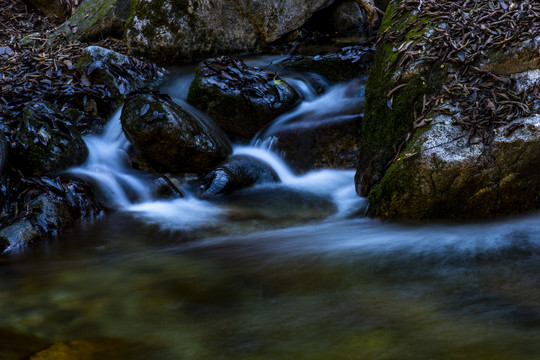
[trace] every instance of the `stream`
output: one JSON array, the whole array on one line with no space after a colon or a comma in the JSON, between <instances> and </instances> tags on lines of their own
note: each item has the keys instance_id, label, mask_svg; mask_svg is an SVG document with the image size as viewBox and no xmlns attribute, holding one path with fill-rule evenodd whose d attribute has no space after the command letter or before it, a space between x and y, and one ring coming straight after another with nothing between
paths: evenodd
<instances>
[{"instance_id":1,"label":"stream","mask_svg":"<svg viewBox=\"0 0 540 360\"><path fill-rule=\"evenodd\" d=\"M319 96L297 76L305 102L277 120L249 144L235 144L234 154L249 154L271 165L283 181L261 185L201 201L184 188L186 197L172 200L153 200L145 176L127 167L122 149L127 146L116 112L103 135L85 138L91 153L86 164L70 171L99 185L107 199L118 211L91 224L84 224L65 233L59 239L0 260L0 331L13 331L57 341L94 338L111 338L151 346L150 353L130 354L128 359L334 359L439 359L540 359L540 212L488 222L411 224L382 222L364 217L367 201L355 195L353 170L315 170L297 176L272 148L272 130L289 122L346 117L348 105L354 110L354 94L344 91L348 84L326 85L326 93ZM186 74L163 89L182 104L192 74Z\"/></svg>"}]
</instances>

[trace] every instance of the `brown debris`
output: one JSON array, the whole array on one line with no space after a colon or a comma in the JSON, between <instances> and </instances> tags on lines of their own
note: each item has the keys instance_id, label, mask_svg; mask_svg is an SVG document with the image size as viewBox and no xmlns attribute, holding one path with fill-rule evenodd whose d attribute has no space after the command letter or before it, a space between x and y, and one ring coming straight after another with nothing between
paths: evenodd
<instances>
[{"instance_id":1,"label":"brown debris","mask_svg":"<svg viewBox=\"0 0 540 360\"><path fill-rule=\"evenodd\" d=\"M502 76L476 66L479 60L488 58L491 51L506 51L517 44L532 40L540 35L540 1L475 1L406 0L401 2L393 16L398 19L414 11L416 19L408 25L408 29L388 30L381 34L379 41L384 37L387 41L404 44L398 50L402 55L398 67L405 68L421 54L423 59L431 60L440 64L451 63L449 73L450 83L445 85L440 93L434 93L430 99L424 99L423 112L417 115L415 126L426 124L423 120L429 111L436 110L444 111L438 104L459 104L460 113L452 114L456 124L468 132L469 140L478 135L487 146L493 138L495 128L512 123L517 118L529 116L534 102L539 100L538 91L527 93L523 90L518 90L514 80L506 76ZM410 42L405 43L404 38L409 29L417 26L431 26L430 34L413 37Z\"/></svg>"},{"instance_id":2,"label":"brown debris","mask_svg":"<svg viewBox=\"0 0 540 360\"><path fill-rule=\"evenodd\" d=\"M20 0L0 0L0 122L9 125L11 134L17 129L21 119L21 112L28 103L34 101L46 100L55 103L61 107L68 103L74 107L83 110L88 102L102 102L110 96L104 87L90 85L85 77L75 69L77 62L81 55L81 50L88 45L79 42L63 43L50 45L47 40L47 34L55 30L55 25L48 20L45 16L28 7ZM125 53L124 47L117 41L109 39L98 44ZM26 37L28 41L22 41Z\"/></svg>"}]
</instances>

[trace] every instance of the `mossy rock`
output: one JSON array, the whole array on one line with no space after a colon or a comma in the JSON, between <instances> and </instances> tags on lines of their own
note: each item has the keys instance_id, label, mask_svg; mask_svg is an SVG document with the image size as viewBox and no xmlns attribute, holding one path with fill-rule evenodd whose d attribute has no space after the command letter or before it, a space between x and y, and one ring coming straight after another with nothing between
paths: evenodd
<instances>
[{"instance_id":1,"label":"mossy rock","mask_svg":"<svg viewBox=\"0 0 540 360\"><path fill-rule=\"evenodd\" d=\"M394 1L388 7L379 31L382 37L375 51L375 58L373 67L369 75L366 87L366 104L362 128L362 136L357 173L357 189L361 195L367 196L372 186L382 178L387 165L395 155L394 146L412 129L415 111L420 113L422 109L422 100L424 95L429 94L446 79L446 67L442 68L432 61L424 61L421 57L417 59L415 66L406 69L400 68L400 62L403 57L395 48L401 44L384 39L389 30L403 30L402 43L420 40L410 40L415 36L427 33L430 29L429 23L413 23L416 19L414 14L398 18L393 18L399 2ZM389 96L390 92L398 86L400 87Z\"/></svg>"},{"instance_id":2,"label":"mossy rock","mask_svg":"<svg viewBox=\"0 0 540 360\"><path fill-rule=\"evenodd\" d=\"M130 15L130 0L85 0L78 7L71 17L58 28L51 36L51 41L61 41L63 37L70 41L74 41L75 39L92 40L104 38L111 36L120 37L123 35L126 22Z\"/></svg>"},{"instance_id":3,"label":"mossy rock","mask_svg":"<svg viewBox=\"0 0 540 360\"><path fill-rule=\"evenodd\" d=\"M537 167L540 140L539 133L540 107L537 86L539 80L540 56L537 43L520 32L502 41L504 46L492 45L481 52L474 52L475 47L454 52L449 62L442 62L437 54L447 50L436 41L429 41L432 37L442 33L450 38L460 31L445 31L445 17L436 22L436 17L418 11L418 5L393 0L388 7L380 29L374 65L366 86L366 109L362 127L362 140L356 179L357 191L370 200L369 214L377 218L409 220L482 218L518 213L540 207L540 172ZM516 101L511 113L506 109L502 117L498 103L496 94L520 94L523 103ZM478 130L465 127L469 123L481 124L486 114L498 121ZM453 95L451 87L478 90ZM485 24L480 24L475 31L484 31ZM474 6L474 16L482 15ZM484 108L479 108L479 103L491 105ZM492 33L485 31L486 41Z\"/></svg>"},{"instance_id":4,"label":"mossy rock","mask_svg":"<svg viewBox=\"0 0 540 360\"><path fill-rule=\"evenodd\" d=\"M537 165L540 161L540 114L520 121L523 125L516 130L512 130L513 125L501 128L492 144L491 154L487 155L485 146L478 141L467 146L466 133L457 127L451 125L452 121L448 116L440 115L433 120L431 125L417 132L406 148L386 172L383 178L369 193L369 214L377 218L410 220L447 219L465 220L515 214L540 207L540 171ZM514 131L508 136L509 131Z\"/></svg>"},{"instance_id":5,"label":"mossy rock","mask_svg":"<svg viewBox=\"0 0 540 360\"><path fill-rule=\"evenodd\" d=\"M82 55L77 64L77 69L83 73L93 84L103 85L109 90L116 101L116 105L122 103L126 95L135 90L143 88L152 89L157 89L165 79L164 70L160 69L153 64L142 61L108 49L97 46L89 46L83 50Z\"/></svg>"},{"instance_id":6,"label":"mossy rock","mask_svg":"<svg viewBox=\"0 0 540 360\"><path fill-rule=\"evenodd\" d=\"M223 57L219 59L210 59L203 62L197 67L194 79L188 93L187 102L205 112L234 140L249 140L269 123L298 104L300 100L300 96L292 86L278 77L268 74L261 70L247 66L239 59Z\"/></svg>"},{"instance_id":7,"label":"mossy rock","mask_svg":"<svg viewBox=\"0 0 540 360\"><path fill-rule=\"evenodd\" d=\"M128 138L141 152L155 163L158 167L166 171L177 172L199 172L209 170L222 161L233 151L227 138L215 124L209 122L205 123L194 117L173 101L169 96L152 93L135 93L127 98L121 114L122 127Z\"/></svg>"},{"instance_id":8,"label":"mossy rock","mask_svg":"<svg viewBox=\"0 0 540 360\"><path fill-rule=\"evenodd\" d=\"M63 170L76 165L80 165L88 157L88 150L75 125L69 122L54 105L46 102L39 102L26 107L23 112L23 121L14 139L10 153L10 159L12 166L22 171L24 174L38 176L57 171Z\"/></svg>"}]
</instances>

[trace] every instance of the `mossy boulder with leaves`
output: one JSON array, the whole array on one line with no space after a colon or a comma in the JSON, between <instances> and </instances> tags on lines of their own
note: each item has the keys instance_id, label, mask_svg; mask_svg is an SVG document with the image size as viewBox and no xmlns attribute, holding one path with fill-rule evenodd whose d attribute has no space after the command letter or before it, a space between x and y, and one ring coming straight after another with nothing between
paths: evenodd
<instances>
[{"instance_id":1,"label":"mossy boulder with leaves","mask_svg":"<svg viewBox=\"0 0 540 360\"><path fill-rule=\"evenodd\" d=\"M69 118L65 117L55 105L45 102L39 102L28 106L23 111L23 120L17 132L12 138L10 153L10 162L26 175L39 176L53 172L63 170L82 163L88 157L88 150L77 129L76 125L71 123Z\"/></svg>"},{"instance_id":2,"label":"mossy boulder with leaves","mask_svg":"<svg viewBox=\"0 0 540 360\"><path fill-rule=\"evenodd\" d=\"M232 139L246 140L252 137L265 126L280 115L291 109L299 103L300 97L294 88L282 79L272 73L267 73L257 68L247 66L241 60L231 57L223 57L218 59L210 59L200 63L196 70L195 77L190 87L187 99L188 103L207 113Z\"/></svg>"},{"instance_id":3,"label":"mossy boulder with leaves","mask_svg":"<svg viewBox=\"0 0 540 360\"><path fill-rule=\"evenodd\" d=\"M369 214L385 219L423 220L437 218L468 219L513 214L540 207L540 172L537 165L540 140L540 100L539 96L540 66L540 20L531 14L540 10L538 3L527 1L509 6L505 2L491 1L461 5L456 3L425 0L420 4L416 1L391 1L380 29L374 64L366 89L366 109L362 127L362 138L356 182L358 192L370 200ZM495 19L503 19L495 29L492 24Z\"/></svg>"},{"instance_id":4,"label":"mossy boulder with leaves","mask_svg":"<svg viewBox=\"0 0 540 360\"><path fill-rule=\"evenodd\" d=\"M154 64L145 62L105 48L97 46L89 46L83 50L82 55L77 64L77 68L82 74L82 81L85 81L94 86L105 86L118 106L123 101L126 95L131 92L141 88L156 89L165 79L165 70L159 68Z\"/></svg>"}]
</instances>

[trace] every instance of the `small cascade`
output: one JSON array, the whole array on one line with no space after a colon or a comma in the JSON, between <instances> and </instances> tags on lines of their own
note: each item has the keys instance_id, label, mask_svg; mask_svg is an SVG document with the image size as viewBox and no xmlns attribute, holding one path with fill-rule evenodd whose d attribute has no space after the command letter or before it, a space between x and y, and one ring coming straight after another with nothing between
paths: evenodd
<instances>
[{"instance_id":1,"label":"small cascade","mask_svg":"<svg viewBox=\"0 0 540 360\"><path fill-rule=\"evenodd\" d=\"M126 165L127 158L126 149L129 143L122 131L120 120L121 108L114 113L101 136L89 136L84 139L89 150L89 155L87 161L79 167L70 169L69 173L82 178L96 185L101 191L105 199L105 203L112 207L125 208L132 204L142 202L149 201L151 198L149 187L135 172Z\"/></svg>"},{"instance_id":2,"label":"small cascade","mask_svg":"<svg viewBox=\"0 0 540 360\"><path fill-rule=\"evenodd\" d=\"M277 154L271 150L271 142L264 141L252 146L236 146L233 150L233 155L248 155L264 162L271 166L278 175L281 180L280 186L284 186L301 191L310 192L318 196L329 196L337 207L337 212L332 218L343 218L355 213L366 206L366 200L357 196L354 184L354 178L355 172L352 170L335 170L331 169L313 170L303 175L297 175L292 171L284 160Z\"/></svg>"},{"instance_id":3,"label":"small cascade","mask_svg":"<svg viewBox=\"0 0 540 360\"><path fill-rule=\"evenodd\" d=\"M282 115L275 120L258 134L257 134L252 143L265 139L273 135L279 130L290 124L301 123L307 126L317 123L326 122L334 122L343 121L356 118L363 112L363 90L362 81L358 80L354 80L348 83L335 85L324 94L312 100L308 99L302 103L292 111Z\"/></svg>"}]
</instances>

